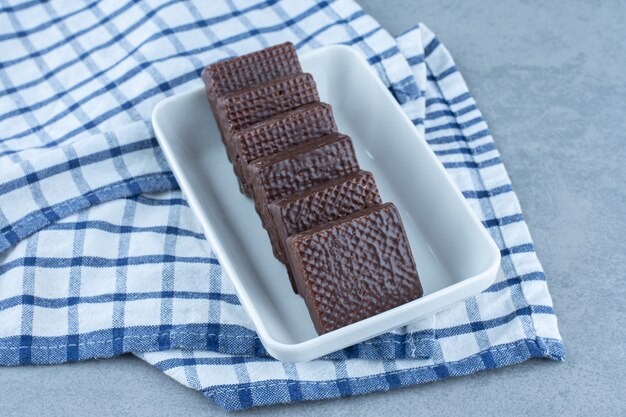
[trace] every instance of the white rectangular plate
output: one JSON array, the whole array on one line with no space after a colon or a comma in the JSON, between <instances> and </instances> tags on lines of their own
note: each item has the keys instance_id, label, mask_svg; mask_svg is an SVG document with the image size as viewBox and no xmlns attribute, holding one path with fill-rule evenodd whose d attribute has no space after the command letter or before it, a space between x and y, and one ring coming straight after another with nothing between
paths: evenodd
<instances>
[{"instance_id":1,"label":"white rectangular plate","mask_svg":"<svg viewBox=\"0 0 626 417\"><path fill-rule=\"evenodd\" d=\"M277 359L294 362L310 360L378 335L479 293L494 281L500 261L499 250L415 127L366 61L348 46L328 46L300 56L303 69L314 76L322 100L332 105L339 130L352 138L361 167L374 173L383 200L395 203L402 217L424 289L423 297L378 315L321 336L317 335L302 298L292 292L285 268L273 255L268 237L250 199L240 194L236 178L229 162L202 86L163 100L154 109L152 119L157 138L190 205L200 221L206 236L237 293L267 351Z\"/></svg>"}]
</instances>

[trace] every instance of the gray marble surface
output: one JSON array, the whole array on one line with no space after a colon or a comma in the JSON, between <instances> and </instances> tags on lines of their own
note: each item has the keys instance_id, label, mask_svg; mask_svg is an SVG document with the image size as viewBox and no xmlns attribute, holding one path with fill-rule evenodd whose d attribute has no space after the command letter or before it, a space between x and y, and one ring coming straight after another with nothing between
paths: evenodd
<instances>
[{"instance_id":1,"label":"gray marble surface","mask_svg":"<svg viewBox=\"0 0 626 417\"><path fill-rule=\"evenodd\" d=\"M593 2L571 0L563 2L489 0L478 2L457 1L397 0L387 1L361 0L363 7L395 35L419 21L425 22L451 50L489 124L520 199L540 258L545 268L566 347L567 361L562 363L534 360L520 365L393 391L360 397L255 409L238 414L275 416L320 415L442 415L449 416L490 415L625 415L626 336L625 332L626 224L626 77L626 2L612 1ZM227 415L199 394L180 385L132 356L57 366L0 368L0 416L42 415L49 416L70 416L133 415L138 416Z\"/></svg>"}]
</instances>

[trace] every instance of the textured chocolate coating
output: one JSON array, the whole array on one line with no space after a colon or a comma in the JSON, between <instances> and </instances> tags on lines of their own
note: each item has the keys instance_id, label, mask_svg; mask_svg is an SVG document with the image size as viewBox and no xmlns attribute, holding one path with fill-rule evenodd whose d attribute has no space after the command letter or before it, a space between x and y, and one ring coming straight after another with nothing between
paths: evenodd
<instances>
[{"instance_id":1,"label":"textured chocolate coating","mask_svg":"<svg viewBox=\"0 0 626 417\"><path fill-rule=\"evenodd\" d=\"M202 78L209 96L219 97L248 87L302 72L300 64L293 43L287 42L234 58L222 61L206 67L202 73Z\"/></svg>"},{"instance_id":2,"label":"textured chocolate coating","mask_svg":"<svg viewBox=\"0 0 626 417\"><path fill-rule=\"evenodd\" d=\"M332 133L306 143L291 147L279 153L258 159L248 166L255 188L261 193L254 195L258 202L266 202L307 189L313 186L359 170L351 140L348 136L338 133Z\"/></svg>"},{"instance_id":3,"label":"textured chocolate coating","mask_svg":"<svg viewBox=\"0 0 626 417\"><path fill-rule=\"evenodd\" d=\"M230 138L234 132L250 127L254 124L276 115L310 103L320 101L313 77L307 73L302 73L245 88L216 99L215 115L228 151L232 159L233 151L230 147Z\"/></svg>"},{"instance_id":4,"label":"textured chocolate coating","mask_svg":"<svg viewBox=\"0 0 626 417\"><path fill-rule=\"evenodd\" d=\"M346 175L357 171L359 167L350 138L345 135L334 133L287 149L279 153L258 159L248 166L251 182L252 195L255 200L256 206L265 227L270 235L276 257L280 260L284 260L280 247L276 245L277 239L273 232L274 228L270 226L270 220L267 209L267 204L279 198L308 189L314 186Z\"/></svg>"},{"instance_id":5,"label":"textured chocolate coating","mask_svg":"<svg viewBox=\"0 0 626 417\"><path fill-rule=\"evenodd\" d=\"M206 67L202 73L202 77L209 102L225 145L228 145L228 136L233 132L227 131L228 125L220 113L218 98L237 91L274 80L302 73L301 67L293 44L287 42L244 55L219 62ZM227 153L229 160L233 161L232 153L227 146ZM241 191L245 190L239 179Z\"/></svg>"},{"instance_id":6,"label":"textured chocolate coating","mask_svg":"<svg viewBox=\"0 0 626 417\"><path fill-rule=\"evenodd\" d=\"M374 178L373 174L367 171L360 171L316 186L308 190L287 196L268 204L268 210L271 220L268 226L275 229L274 233L283 254L286 250L285 245L288 236L306 231L314 227L337 220L366 208L382 203Z\"/></svg>"},{"instance_id":7,"label":"textured chocolate coating","mask_svg":"<svg viewBox=\"0 0 626 417\"><path fill-rule=\"evenodd\" d=\"M326 333L375 315L421 297L423 292L409 244L398 211L391 202L363 210L338 221L314 228L306 232L294 235L287 239L287 258L300 294L304 299L318 334Z\"/></svg>"},{"instance_id":8,"label":"textured chocolate coating","mask_svg":"<svg viewBox=\"0 0 626 417\"><path fill-rule=\"evenodd\" d=\"M256 159L277 153L289 147L303 143L337 131L337 129L332 112L332 108L329 104L317 102L278 115L232 134L232 148L234 152L232 159L235 165L235 171L248 192L250 181L247 174L247 165Z\"/></svg>"}]
</instances>

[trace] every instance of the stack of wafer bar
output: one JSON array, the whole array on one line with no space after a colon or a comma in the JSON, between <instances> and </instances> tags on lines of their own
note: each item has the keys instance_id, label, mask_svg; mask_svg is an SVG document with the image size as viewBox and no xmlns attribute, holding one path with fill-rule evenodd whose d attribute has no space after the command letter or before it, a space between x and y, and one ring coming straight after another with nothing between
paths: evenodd
<instances>
[{"instance_id":1,"label":"stack of wafer bar","mask_svg":"<svg viewBox=\"0 0 626 417\"><path fill-rule=\"evenodd\" d=\"M383 204L372 173L360 169L350 137L338 132L330 105L320 102L313 76L303 73L292 43L286 43L208 66L202 73L209 101L242 192L252 197L257 211L269 235L274 255L286 265L293 289L304 298L316 330L320 335L388 310L420 297L423 292L409 244L398 210L391 202Z\"/></svg>"}]
</instances>

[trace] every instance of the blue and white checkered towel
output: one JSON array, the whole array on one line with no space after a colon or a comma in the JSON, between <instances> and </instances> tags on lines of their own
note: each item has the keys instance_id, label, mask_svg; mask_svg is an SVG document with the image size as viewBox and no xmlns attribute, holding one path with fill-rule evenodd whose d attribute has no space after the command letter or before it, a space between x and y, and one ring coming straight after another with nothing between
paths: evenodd
<instances>
[{"instance_id":1,"label":"blue and white checkered towel","mask_svg":"<svg viewBox=\"0 0 626 417\"><path fill-rule=\"evenodd\" d=\"M535 357L563 359L563 350L548 289L515 194L487 127L449 53L423 24L394 39L352 1L177 1L43 2L26 0L11 6L0 5L0 365L60 363L132 352L184 384L200 391L225 409L240 409L257 405L354 395L501 367ZM331 43L347 43L364 54L433 148L502 251L502 271L496 283L485 292L440 314L321 359L303 364L282 363L268 357L180 192L155 140L148 118L158 100L198 85L200 71L206 64L288 40L304 51Z\"/></svg>"}]
</instances>

